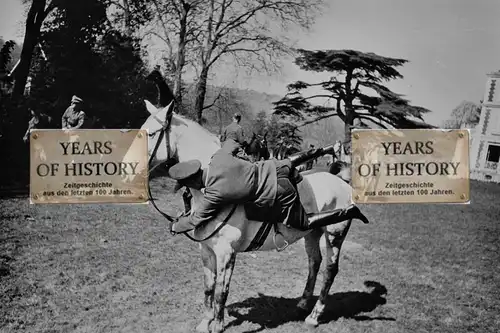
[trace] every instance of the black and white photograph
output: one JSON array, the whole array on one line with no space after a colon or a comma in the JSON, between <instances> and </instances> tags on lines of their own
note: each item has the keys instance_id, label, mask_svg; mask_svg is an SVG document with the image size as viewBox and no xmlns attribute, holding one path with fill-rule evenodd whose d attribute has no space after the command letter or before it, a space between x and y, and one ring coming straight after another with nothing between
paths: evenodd
<instances>
[{"instance_id":1,"label":"black and white photograph","mask_svg":"<svg viewBox=\"0 0 500 333\"><path fill-rule=\"evenodd\" d=\"M496 333L500 328L500 0L0 0L0 333L303 333L421 333Z\"/></svg>"}]
</instances>

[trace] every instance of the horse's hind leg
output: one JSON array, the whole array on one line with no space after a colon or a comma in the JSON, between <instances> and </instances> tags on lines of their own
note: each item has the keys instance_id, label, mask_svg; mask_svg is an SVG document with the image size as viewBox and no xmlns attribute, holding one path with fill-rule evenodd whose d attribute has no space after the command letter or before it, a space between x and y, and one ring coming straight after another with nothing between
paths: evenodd
<instances>
[{"instance_id":1,"label":"horse's hind leg","mask_svg":"<svg viewBox=\"0 0 500 333\"><path fill-rule=\"evenodd\" d=\"M214 322L212 330L213 333L219 333L223 331L224 327L224 317L225 313L224 311L229 291L230 283L234 268L236 256L236 253L229 244L214 248L217 260L217 269L214 299Z\"/></svg>"},{"instance_id":2,"label":"horse's hind leg","mask_svg":"<svg viewBox=\"0 0 500 333\"><path fill-rule=\"evenodd\" d=\"M215 286L216 276L216 259L215 255L212 250L205 245L201 244L201 253L203 265L204 273L204 302L205 310L204 317L199 325L196 327L196 331L208 333L209 331L210 325L214 319L214 311L213 306Z\"/></svg>"},{"instance_id":3,"label":"horse's hind leg","mask_svg":"<svg viewBox=\"0 0 500 333\"><path fill-rule=\"evenodd\" d=\"M325 229L325 233L327 260L326 269L324 273L323 285L318 299L312 311L305 321L307 325L318 326L318 320L324 312L326 300L335 278L339 271L339 260L341 248L349 230L352 220L348 220L341 223L327 226Z\"/></svg>"},{"instance_id":4,"label":"horse's hind leg","mask_svg":"<svg viewBox=\"0 0 500 333\"><path fill-rule=\"evenodd\" d=\"M308 234L304 237L305 243L305 249L308 257L309 265L309 269L308 276L305 288L302 296L297 306L301 310L306 311L308 307L308 303L313 295L318 273L322 262L322 257L319 242L323 232L322 229L317 229Z\"/></svg>"}]
</instances>

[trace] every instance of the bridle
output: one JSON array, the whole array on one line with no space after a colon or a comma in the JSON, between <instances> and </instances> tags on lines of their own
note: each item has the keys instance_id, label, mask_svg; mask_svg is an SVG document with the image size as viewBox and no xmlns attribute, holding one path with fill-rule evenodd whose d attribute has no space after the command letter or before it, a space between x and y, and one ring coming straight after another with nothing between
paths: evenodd
<instances>
[{"instance_id":1,"label":"bridle","mask_svg":"<svg viewBox=\"0 0 500 333\"><path fill-rule=\"evenodd\" d=\"M165 136L167 156L167 162L160 161L148 170L148 199L153 205L156 210L171 223L176 221L177 219L160 210L153 198L149 184L150 173L165 162L167 168L175 164L175 159L170 157L170 142L168 133L170 126L173 113L170 109L167 112L167 118L165 122L161 121L155 114L153 117L163 127L147 135L152 137L159 133L159 136L156 142L148 162L148 166L150 166L157 152L163 138ZM196 239L189 235L187 231L182 233L191 240L197 242L202 242L211 238L225 226L233 214L237 207L236 203L228 214L228 215L216 229L208 236L202 239ZM173 108L174 103L172 102L169 108Z\"/></svg>"}]
</instances>

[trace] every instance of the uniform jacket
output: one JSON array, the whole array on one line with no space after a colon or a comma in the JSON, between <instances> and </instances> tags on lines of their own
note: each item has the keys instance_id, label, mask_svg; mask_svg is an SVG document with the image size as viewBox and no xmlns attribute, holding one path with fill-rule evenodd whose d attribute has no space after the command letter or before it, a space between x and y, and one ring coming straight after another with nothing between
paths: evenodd
<instances>
[{"instance_id":1,"label":"uniform jacket","mask_svg":"<svg viewBox=\"0 0 500 333\"><path fill-rule=\"evenodd\" d=\"M260 206L269 207L273 206L276 198L277 188L277 183L276 166L273 160L261 161L257 163L251 163L233 156L230 152L235 148L229 144L219 150L214 154L208 167L204 172L205 180L204 178L205 189L204 196L195 211L189 216L181 217L175 227L175 232L181 232L187 230L193 229L200 224L211 220L217 213L219 208L225 204L253 202Z\"/></svg>"},{"instance_id":2,"label":"uniform jacket","mask_svg":"<svg viewBox=\"0 0 500 333\"><path fill-rule=\"evenodd\" d=\"M234 122L233 122L227 126L224 130L221 137L221 141L223 142L229 139L233 140L241 145L243 145L245 142L243 131L242 127L238 124Z\"/></svg>"},{"instance_id":3,"label":"uniform jacket","mask_svg":"<svg viewBox=\"0 0 500 333\"><path fill-rule=\"evenodd\" d=\"M84 122L85 118L85 113L82 111L76 111L75 112L73 104L67 108L62 117L62 128L74 128L76 129L81 128Z\"/></svg>"}]
</instances>

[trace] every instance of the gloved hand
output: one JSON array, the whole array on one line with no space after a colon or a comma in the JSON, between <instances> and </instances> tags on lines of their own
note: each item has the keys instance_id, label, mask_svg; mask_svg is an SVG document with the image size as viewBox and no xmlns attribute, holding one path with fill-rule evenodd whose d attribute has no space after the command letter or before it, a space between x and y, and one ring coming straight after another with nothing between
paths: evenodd
<instances>
[{"instance_id":1,"label":"gloved hand","mask_svg":"<svg viewBox=\"0 0 500 333\"><path fill-rule=\"evenodd\" d=\"M169 232L174 236L178 234L172 229L174 229L174 225L177 221L178 223L178 218L175 218L173 221L169 222Z\"/></svg>"}]
</instances>

